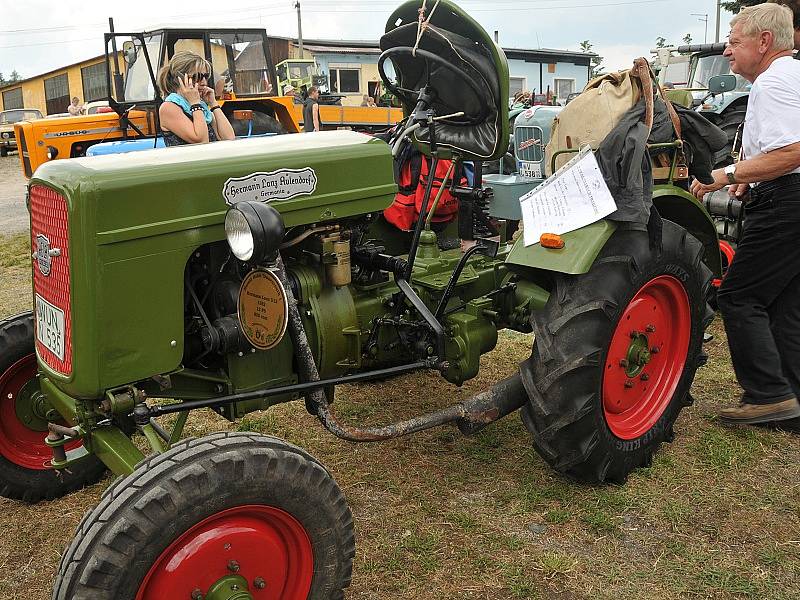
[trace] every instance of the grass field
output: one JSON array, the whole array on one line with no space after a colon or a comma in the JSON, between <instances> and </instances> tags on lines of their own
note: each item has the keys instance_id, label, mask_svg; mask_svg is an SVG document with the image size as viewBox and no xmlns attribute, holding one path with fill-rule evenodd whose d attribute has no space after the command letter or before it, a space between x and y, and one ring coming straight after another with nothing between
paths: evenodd
<instances>
[{"instance_id":1,"label":"grass field","mask_svg":"<svg viewBox=\"0 0 800 600\"><path fill-rule=\"evenodd\" d=\"M636 472L625 486L588 487L568 481L551 471L531 448L529 436L516 416L507 417L473 438L462 437L454 428L440 428L395 441L362 446L344 442L328 434L299 402L252 415L232 425L207 412L192 415L186 432L195 436L222 429L268 432L305 447L330 469L351 503L356 525L357 550L352 587L347 597L360 599L651 598L800 598L800 435L761 428L731 429L721 427L714 416L718 408L735 402L738 394L720 322L714 321L709 365L699 371L693 390L696 404L683 412L677 423L675 442L662 448L649 468ZM59 556L84 512L94 505L110 478L95 486L55 501L30 506L0 498L0 599L48 599ZM466 398L513 371L530 350L529 337L504 333L496 350L483 357L481 375L457 390L431 374L408 375L381 384L346 387L337 392L337 411L353 423L376 423L450 404L456 396ZM0 238L0 317L26 310L30 307L29 250L25 236Z\"/></svg>"}]
</instances>

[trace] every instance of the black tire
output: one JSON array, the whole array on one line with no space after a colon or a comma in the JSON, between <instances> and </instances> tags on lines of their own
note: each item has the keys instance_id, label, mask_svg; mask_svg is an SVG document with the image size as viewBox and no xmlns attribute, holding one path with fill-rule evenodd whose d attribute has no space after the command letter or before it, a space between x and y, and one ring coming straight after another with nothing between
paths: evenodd
<instances>
[{"instance_id":1,"label":"black tire","mask_svg":"<svg viewBox=\"0 0 800 600\"><path fill-rule=\"evenodd\" d=\"M131 474L117 480L104 494L99 505L85 516L61 561L52 596L53 600L132 600L138 593L150 570L162 556L182 546L170 546L189 530L224 511L243 510L253 506L290 515L303 528L313 549L313 576L308 598L323 600L343 598L343 591L350 583L355 547L351 512L339 487L323 466L303 450L276 438L248 433L219 433L181 442L166 452L143 460ZM221 535L213 538L212 553L220 552L220 565L215 554L207 569L187 573L199 583L188 582L176 593L158 594L149 587L141 590L145 598L190 598L194 589L201 589L220 576L232 574L226 565L232 559L240 563L242 569L236 573L246 578L252 591L255 577L263 575L269 587L277 567L259 561L254 571L252 556L239 557L240 543ZM186 573L179 567L169 575L170 586Z\"/></svg>"},{"instance_id":2,"label":"black tire","mask_svg":"<svg viewBox=\"0 0 800 600\"><path fill-rule=\"evenodd\" d=\"M530 400L522 411L523 423L533 435L533 447L556 470L585 482L624 482L631 470L650 464L653 453L663 441L672 441L674 423L681 409L692 402L689 390L697 368L706 361L702 349L703 333L714 317L706 302L711 284L711 272L702 261L703 245L677 224L664 220L662 251L651 250L646 232L618 230L608 242L586 275L559 275L545 308L532 317L535 340L532 356L519 367ZM640 291L659 292L663 285L681 298L674 308L681 309L691 322L661 328L661 333L645 334L626 329L627 324L638 322L641 310L650 309L638 300ZM647 349L660 343L655 336L663 338L660 357L652 353L652 383L639 374L629 376L620 364L611 364L619 351L612 352L612 342L634 345L627 336L638 339L644 334ZM651 424L642 416L638 428L632 428L619 437L611 427L624 428L616 420L646 414L656 421ZM648 398L632 406L643 413L612 412L619 409L611 404L619 398ZM610 386L621 377L637 377L625 380L625 389L633 381L629 392L615 388L608 394L603 386L607 377ZM657 394L662 389L675 389L672 394ZM669 342L682 335L686 342ZM631 321L622 320L634 314L637 318ZM682 369L676 361L685 358ZM653 315L641 313L649 320Z\"/></svg>"},{"instance_id":3,"label":"black tire","mask_svg":"<svg viewBox=\"0 0 800 600\"><path fill-rule=\"evenodd\" d=\"M729 108L722 114L716 124L726 133L728 140L725 148L715 154L714 158L715 168L720 168L734 163L731 155L738 128L743 121L746 113L746 103Z\"/></svg>"},{"instance_id":4,"label":"black tire","mask_svg":"<svg viewBox=\"0 0 800 600\"><path fill-rule=\"evenodd\" d=\"M0 427L0 496L28 502L57 498L100 480L106 471L105 465L94 456L88 457L59 473L40 466L53 455L43 441L47 434L45 421L39 421L37 428L30 428L17 417L16 403L36 388L36 361L34 345L34 329L32 313L27 312L8 318L0 323ZM40 459L39 469L31 465Z\"/></svg>"},{"instance_id":5,"label":"black tire","mask_svg":"<svg viewBox=\"0 0 800 600\"><path fill-rule=\"evenodd\" d=\"M254 110L252 116L252 135L261 135L271 133L280 135L288 133L286 129L278 120L271 116ZM245 120L234 119L232 114L229 119L234 130L235 135L240 137L247 136L251 124Z\"/></svg>"}]
</instances>

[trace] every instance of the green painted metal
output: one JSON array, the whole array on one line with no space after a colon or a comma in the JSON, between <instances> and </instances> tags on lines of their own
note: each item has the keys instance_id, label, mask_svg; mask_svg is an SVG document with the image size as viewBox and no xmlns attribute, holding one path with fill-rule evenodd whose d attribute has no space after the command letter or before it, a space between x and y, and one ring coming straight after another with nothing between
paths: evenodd
<instances>
[{"instance_id":1,"label":"green painted metal","mask_svg":"<svg viewBox=\"0 0 800 600\"><path fill-rule=\"evenodd\" d=\"M170 447L179 441L182 435L189 412L190 411L184 411L179 413L173 425L169 440L167 444Z\"/></svg>"},{"instance_id":2,"label":"green painted metal","mask_svg":"<svg viewBox=\"0 0 800 600\"><path fill-rule=\"evenodd\" d=\"M163 453L167 448L165 445L164 440L160 437L151 424L148 424L141 427L141 430L151 449L155 453Z\"/></svg>"},{"instance_id":3,"label":"green painted metal","mask_svg":"<svg viewBox=\"0 0 800 600\"><path fill-rule=\"evenodd\" d=\"M145 456L120 429L113 425L98 426L88 414L79 419L78 412L78 402L60 389L60 383L51 380L48 376L40 374L41 389L47 396L49 402L69 425L76 425L80 419L90 426L88 428L81 422L81 427L90 432L84 439L84 445L89 452L93 453L111 470L118 475L131 473L135 467ZM68 461L79 456L67 453Z\"/></svg>"},{"instance_id":4,"label":"green painted metal","mask_svg":"<svg viewBox=\"0 0 800 600\"><path fill-rule=\"evenodd\" d=\"M719 248L719 239L712 219L701 203L695 197L684 190L675 186L665 185L656 185L653 189L653 203L662 218L675 222L683 227L704 245L704 261L716 277L721 277L722 265Z\"/></svg>"},{"instance_id":5,"label":"green painted metal","mask_svg":"<svg viewBox=\"0 0 800 600\"><path fill-rule=\"evenodd\" d=\"M518 238L506 260L506 264L511 270L526 269L539 269L570 274L582 274L587 272L602 248L616 229L616 224L607 220L602 220L582 228L562 235L565 245L563 249L558 250L544 248L538 243L528 247L524 246L523 235Z\"/></svg>"},{"instance_id":6,"label":"green painted metal","mask_svg":"<svg viewBox=\"0 0 800 600\"><path fill-rule=\"evenodd\" d=\"M116 475L126 475L132 473L135 467L145 456L119 428L110 425L92 429L90 436L91 451Z\"/></svg>"},{"instance_id":7,"label":"green painted metal","mask_svg":"<svg viewBox=\"0 0 800 600\"><path fill-rule=\"evenodd\" d=\"M188 257L200 245L224 239L223 221L227 207L221 193L227 178L285 169L313 168L317 178L315 193L273 203L282 214L287 226L331 220L381 210L391 203L395 191L390 150L385 143L357 133L338 131L309 136L279 136L52 162L39 167L31 184L45 184L65 196L69 210L72 304L82 309L71 315L73 331L73 361L81 366L67 378L40 367L73 397L98 397L104 390L178 368L183 352L183 273Z\"/></svg>"},{"instance_id":8,"label":"green painted metal","mask_svg":"<svg viewBox=\"0 0 800 600\"><path fill-rule=\"evenodd\" d=\"M42 392L47 396L48 401L68 425L73 426L78 424L77 405L76 400L62 391L48 376L40 375L39 379Z\"/></svg>"},{"instance_id":9,"label":"green painted metal","mask_svg":"<svg viewBox=\"0 0 800 600\"><path fill-rule=\"evenodd\" d=\"M28 428L32 430L46 432L48 420L46 415L53 409L47 400L46 395L41 392L38 379L33 378L22 386L14 400L15 412L18 419L22 423Z\"/></svg>"},{"instance_id":10,"label":"green painted metal","mask_svg":"<svg viewBox=\"0 0 800 600\"><path fill-rule=\"evenodd\" d=\"M226 575L214 582L203 597L206 600L253 600L253 596L249 590L248 581L243 577L239 575Z\"/></svg>"}]
</instances>

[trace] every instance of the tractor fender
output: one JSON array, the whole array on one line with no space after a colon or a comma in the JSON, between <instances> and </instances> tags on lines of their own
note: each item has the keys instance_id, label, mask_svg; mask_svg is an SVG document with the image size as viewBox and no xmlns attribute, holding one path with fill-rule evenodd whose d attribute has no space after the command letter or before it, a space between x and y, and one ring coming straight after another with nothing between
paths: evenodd
<instances>
[{"instance_id":1,"label":"tractor fender","mask_svg":"<svg viewBox=\"0 0 800 600\"><path fill-rule=\"evenodd\" d=\"M513 271L529 269L539 269L568 274L582 274L588 271L602 248L617 228L616 224L608 220L602 220L582 228L562 235L565 244L564 248L558 250L545 248L538 244L525 247L522 235L517 239L505 260L506 265ZM700 241L704 248L704 261L716 277L721 277L722 267L717 233L712 219L699 201L687 192L674 186L655 186L653 192L653 204L663 218L679 224Z\"/></svg>"},{"instance_id":2,"label":"tractor fender","mask_svg":"<svg viewBox=\"0 0 800 600\"><path fill-rule=\"evenodd\" d=\"M653 190L653 203L662 217L680 225L701 242L704 248L704 256L703 260L716 277L721 277L722 268L717 231L711 217L700 201L683 189L667 185L662 186L656 185Z\"/></svg>"},{"instance_id":3,"label":"tractor fender","mask_svg":"<svg viewBox=\"0 0 800 600\"><path fill-rule=\"evenodd\" d=\"M591 266L602 248L617 228L616 224L608 220L602 220L579 229L562 235L565 244L562 249L552 249L544 248L538 243L531 246L524 246L524 236L520 235L506 258L505 263L511 271L516 271L528 269L539 269L568 274L582 274L588 272Z\"/></svg>"}]
</instances>

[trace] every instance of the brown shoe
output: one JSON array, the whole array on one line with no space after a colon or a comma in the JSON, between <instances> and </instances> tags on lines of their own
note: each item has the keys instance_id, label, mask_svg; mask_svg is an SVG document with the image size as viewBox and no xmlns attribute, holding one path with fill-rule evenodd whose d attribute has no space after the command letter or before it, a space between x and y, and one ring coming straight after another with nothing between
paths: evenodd
<instances>
[{"instance_id":1,"label":"brown shoe","mask_svg":"<svg viewBox=\"0 0 800 600\"><path fill-rule=\"evenodd\" d=\"M722 409L719 414L720 421L727 424L757 424L778 421L800 417L800 404L796 398L791 398L780 402L768 404L760 404L740 403L737 407Z\"/></svg>"}]
</instances>

